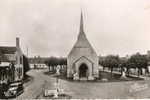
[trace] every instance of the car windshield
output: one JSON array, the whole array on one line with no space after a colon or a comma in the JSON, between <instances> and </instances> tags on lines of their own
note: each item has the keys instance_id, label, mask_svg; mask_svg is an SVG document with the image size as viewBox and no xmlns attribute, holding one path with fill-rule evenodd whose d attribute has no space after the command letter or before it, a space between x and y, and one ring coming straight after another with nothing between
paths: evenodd
<instances>
[{"instance_id":1,"label":"car windshield","mask_svg":"<svg viewBox=\"0 0 150 100\"><path fill-rule=\"evenodd\" d=\"M18 88L16 87L13 87L9 88L9 91L16 90Z\"/></svg>"},{"instance_id":2,"label":"car windshield","mask_svg":"<svg viewBox=\"0 0 150 100\"><path fill-rule=\"evenodd\" d=\"M10 85L10 87L18 87L18 85Z\"/></svg>"},{"instance_id":3,"label":"car windshield","mask_svg":"<svg viewBox=\"0 0 150 100\"><path fill-rule=\"evenodd\" d=\"M20 82L16 83L14 83L10 84L10 87L16 87L22 85L22 83Z\"/></svg>"}]
</instances>

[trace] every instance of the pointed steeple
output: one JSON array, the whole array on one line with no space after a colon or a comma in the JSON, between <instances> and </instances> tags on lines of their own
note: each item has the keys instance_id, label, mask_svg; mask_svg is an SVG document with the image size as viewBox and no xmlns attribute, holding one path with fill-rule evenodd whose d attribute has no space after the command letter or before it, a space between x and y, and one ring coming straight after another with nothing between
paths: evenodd
<instances>
[{"instance_id":1,"label":"pointed steeple","mask_svg":"<svg viewBox=\"0 0 150 100\"><path fill-rule=\"evenodd\" d=\"M76 41L75 47L79 47L78 48L80 47L85 48L91 47L91 46L88 40L84 31L84 24L82 10L81 12L80 25L79 29L79 33L77 43Z\"/></svg>"},{"instance_id":2,"label":"pointed steeple","mask_svg":"<svg viewBox=\"0 0 150 100\"><path fill-rule=\"evenodd\" d=\"M81 12L80 25L79 33L78 38L79 40L79 38L83 38L84 37L85 39L86 36L84 32L84 28L83 15L81 10Z\"/></svg>"},{"instance_id":3,"label":"pointed steeple","mask_svg":"<svg viewBox=\"0 0 150 100\"><path fill-rule=\"evenodd\" d=\"M80 25L80 33L84 33L84 29L83 16L81 11Z\"/></svg>"},{"instance_id":4,"label":"pointed steeple","mask_svg":"<svg viewBox=\"0 0 150 100\"><path fill-rule=\"evenodd\" d=\"M80 24L79 27L80 25L79 30L78 38L75 44L69 54L69 56L75 54L73 53L77 54L76 51L81 52L83 49L83 52L85 48L86 50L84 51L91 50L90 53L97 55L90 43L87 38L85 33L84 32L84 24L82 10L81 12ZM82 49L79 49L80 48Z\"/></svg>"}]
</instances>

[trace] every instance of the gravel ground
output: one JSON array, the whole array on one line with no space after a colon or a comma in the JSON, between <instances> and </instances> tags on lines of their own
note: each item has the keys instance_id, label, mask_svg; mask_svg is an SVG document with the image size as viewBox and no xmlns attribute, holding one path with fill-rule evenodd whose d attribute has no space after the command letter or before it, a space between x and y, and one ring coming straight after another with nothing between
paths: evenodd
<instances>
[{"instance_id":1,"label":"gravel ground","mask_svg":"<svg viewBox=\"0 0 150 100\"><path fill-rule=\"evenodd\" d=\"M34 99L38 97L41 93L43 89L43 85L44 85L46 80L53 81L49 79L49 76L46 76L42 74L44 73L40 70L30 70L28 73L28 75L32 76L34 78L32 82L30 82L27 86L25 83L25 88L24 93L20 95L17 99L20 99L18 100L23 99ZM49 85L51 85L50 83Z\"/></svg>"},{"instance_id":2,"label":"gravel ground","mask_svg":"<svg viewBox=\"0 0 150 100\"><path fill-rule=\"evenodd\" d=\"M60 87L64 89L65 93L73 98L77 99L80 98L80 99L85 98L89 98L93 99L97 98L106 99L130 99L138 98L141 99L146 98L150 98L150 80L144 81L132 81L114 82L78 82L70 81L59 79L59 81ZM54 77L43 74L45 70L31 70L28 74L34 77L34 79L32 83L26 87L25 88L25 92L17 98L20 99L27 99L44 98L43 93L44 89L54 89L54 85L56 81L56 78ZM130 90L134 85L135 83L140 84L141 87L143 84L147 84L148 87L137 91L134 91L130 92Z\"/></svg>"}]
</instances>

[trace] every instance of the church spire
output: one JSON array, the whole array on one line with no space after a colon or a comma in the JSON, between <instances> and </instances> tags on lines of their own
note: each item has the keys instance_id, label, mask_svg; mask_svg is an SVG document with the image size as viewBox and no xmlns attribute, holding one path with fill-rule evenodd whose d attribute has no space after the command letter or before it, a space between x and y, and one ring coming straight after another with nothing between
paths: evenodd
<instances>
[{"instance_id":1,"label":"church spire","mask_svg":"<svg viewBox=\"0 0 150 100\"><path fill-rule=\"evenodd\" d=\"M81 12L80 25L79 33L78 38L79 39L87 38L86 37L84 31L84 26L83 17L82 10Z\"/></svg>"},{"instance_id":2,"label":"church spire","mask_svg":"<svg viewBox=\"0 0 150 100\"><path fill-rule=\"evenodd\" d=\"M84 33L84 29L83 16L81 11L80 25L80 33Z\"/></svg>"}]
</instances>

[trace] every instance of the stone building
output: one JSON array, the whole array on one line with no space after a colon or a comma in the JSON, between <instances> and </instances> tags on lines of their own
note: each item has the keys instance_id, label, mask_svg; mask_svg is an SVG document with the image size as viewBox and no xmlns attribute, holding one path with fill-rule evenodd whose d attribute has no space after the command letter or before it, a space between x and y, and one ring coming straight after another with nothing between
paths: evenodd
<instances>
[{"instance_id":1,"label":"stone building","mask_svg":"<svg viewBox=\"0 0 150 100\"><path fill-rule=\"evenodd\" d=\"M95 51L89 42L84 32L83 19L82 13L81 12L80 26L78 38L75 44L69 54L67 58L67 77L69 78L73 78L75 80L83 80L81 79L90 80L94 80L94 79L99 77L98 64L98 57Z\"/></svg>"},{"instance_id":2,"label":"stone building","mask_svg":"<svg viewBox=\"0 0 150 100\"><path fill-rule=\"evenodd\" d=\"M9 80L13 81L22 80L23 76L23 55L22 51L20 47L19 38L16 38L16 46L0 46L0 81L6 81L8 80L11 81ZM4 70L6 70L4 69L9 70L9 72L7 73L3 73L5 72L1 70L3 69ZM13 71L11 75L7 75L11 73L10 72L11 71ZM11 76L13 78L9 79L11 78L7 76Z\"/></svg>"}]
</instances>

